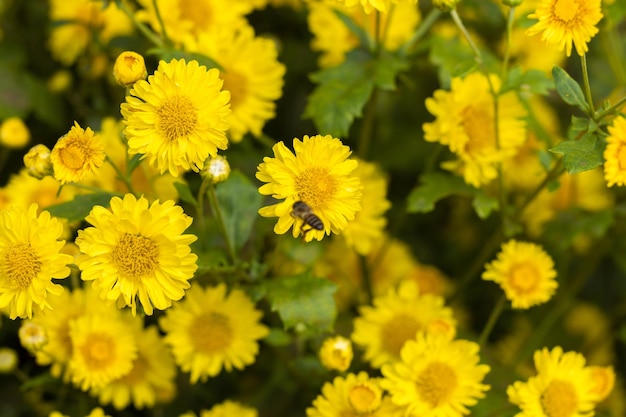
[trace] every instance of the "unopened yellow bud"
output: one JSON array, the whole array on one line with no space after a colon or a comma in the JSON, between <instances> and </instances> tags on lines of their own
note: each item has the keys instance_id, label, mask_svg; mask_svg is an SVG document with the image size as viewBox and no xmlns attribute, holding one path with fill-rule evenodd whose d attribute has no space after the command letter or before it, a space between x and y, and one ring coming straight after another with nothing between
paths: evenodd
<instances>
[{"instance_id":1,"label":"unopened yellow bud","mask_svg":"<svg viewBox=\"0 0 626 417\"><path fill-rule=\"evenodd\" d=\"M433 6L444 12L448 12L456 8L456 5L462 0L432 0L432 2Z\"/></svg>"},{"instance_id":2,"label":"unopened yellow bud","mask_svg":"<svg viewBox=\"0 0 626 417\"><path fill-rule=\"evenodd\" d=\"M224 181L228 178L231 171L230 165L225 157L219 155L213 158L209 158L205 163L203 168L200 173L203 179L210 180L214 185L220 183Z\"/></svg>"},{"instance_id":3,"label":"unopened yellow bud","mask_svg":"<svg viewBox=\"0 0 626 417\"><path fill-rule=\"evenodd\" d=\"M20 117L10 117L0 124L0 144L9 148L21 148L27 145L30 140L30 132Z\"/></svg>"},{"instance_id":4,"label":"unopened yellow bud","mask_svg":"<svg viewBox=\"0 0 626 417\"><path fill-rule=\"evenodd\" d=\"M52 151L43 144L39 144L34 146L24 155L23 160L29 174L34 177L40 179L45 178L43 177L53 175L53 166L50 157Z\"/></svg>"},{"instance_id":5,"label":"unopened yellow bud","mask_svg":"<svg viewBox=\"0 0 626 417\"><path fill-rule=\"evenodd\" d=\"M24 321L18 331L18 335L21 345L28 350L32 352L37 350L44 346L48 341L46 333L44 328L40 325L34 323L30 321Z\"/></svg>"},{"instance_id":6,"label":"unopened yellow bud","mask_svg":"<svg viewBox=\"0 0 626 417\"><path fill-rule=\"evenodd\" d=\"M146 79L147 75L147 72L143 56L135 52L129 51L125 51L118 56L113 67L113 75L117 83L125 87L131 86L138 80Z\"/></svg>"},{"instance_id":7,"label":"unopened yellow bud","mask_svg":"<svg viewBox=\"0 0 626 417\"><path fill-rule=\"evenodd\" d=\"M348 369L353 358L353 351L351 341L341 336L327 338L323 343L319 353L320 361L325 368L332 370L344 371Z\"/></svg>"}]
</instances>

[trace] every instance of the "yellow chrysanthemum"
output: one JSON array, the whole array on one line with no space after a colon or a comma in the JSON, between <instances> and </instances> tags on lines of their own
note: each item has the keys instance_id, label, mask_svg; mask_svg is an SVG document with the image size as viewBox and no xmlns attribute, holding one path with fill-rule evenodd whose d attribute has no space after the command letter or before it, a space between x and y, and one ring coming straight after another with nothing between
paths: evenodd
<instances>
[{"instance_id":1,"label":"yellow chrysanthemum","mask_svg":"<svg viewBox=\"0 0 626 417\"><path fill-rule=\"evenodd\" d=\"M166 311L166 315L160 319L159 324L166 333L165 341L171 348L177 364L186 372L190 372L191 383L195 383L199 380L206 381L208 377L216 376L224 369L229 372L233 369L241 369L253 363L259 349L258 340L267 335L269 328L259 323L262 313L254 308L253 304L243 291L234 288L227 295L227 288L223 283L217 286L204 289L195 284L187 293L185 299Z\"/></svg>"},{"instance_id":2,"label":"yellow chrysanthemum","mask_svg":"<svg viewBox=\"0 0 626 417\"><path fill-rule=\"evenodd\" d=\"M585 55L588 49L587 44L598 31L596 26L602 17L601 6L601 0L541 0L534 14L529 14L529 18L539 20L526 33L531 36L542 33L542 41L558 47L561 51L565 48L567 57L571 55L572 43L573 43L579 56Z\"/></svg>"},{"instance_id":3,"label":"yellow chrysanthemum","mask_svg":"<svg viewBox=\"0 0 626 417\"><path fill-rule=\"evenodd\" d=\"M360 5L367 14L368 14L375 10L385 13L393 11L393 5L399 5L407 3L413 5L413 6L417 4L418 0L333 0L336 2L344 5L347 7L352 7L358 5Z\"/></svg>"},{"instance_id":4,"label":"yellow chrysanthemum","mask_svg":"<svg viewBox=\"0 0 626 417\"><path fill-rule=\"evenodd\" d=\"M9 148L21 148L27 145L30 141L30 131L21 118L17 117L9 117L0 124L0 144Z\"/></svg>"},{"instance_id":5,"label":"yellow chrysanthemum","mask_svg":"<svg viewBox=\"0 0 626 417\"><path fill-rule=\"evenodd\" d=\"M6 210L0 211L0 308L10 306L10 319L29 317L33 316L33 306L41 310L51 308L48 299L51 294L58 295L63 291L63 286L53 283L52 278L60 279L65 278L71 273L67 265L72 262L72 258L60 252L65 242L59 239L63 232L62 224L45 211L38 215L38 205L32 204L28 209L23 206L13 206Z\"/></svg>"},{"instance_id":6,"label":"yellow chrysanthemum","mask_svg":"<svg viewBox=\"0 0 626 417\"><path fill-rule=\"evenodd\" d=\"M68 364L68 368L73 382L84 391L102 388L114 380L126 374L131 371L133 362L137 355L137 344L135 334L129 321L109 315L89 314L77 318L69 323L69 332L72 348L72 354Z\"/></svg>"},{"instance_id":7,"label":"yellow chrysanthemum","mask_svg":"<svg viewBox=\"0 0 626 417\"><path fill-rule=\"evenodd\" d=\"M137 333L136 337L138 350L136 359L133 361L131 370L119 378L112 381L101 389L95 391L99 399L100 404L105 405L110 403L118 410L126 409L131 403L136 408L153 407L158 400L157 391L162 390L170 391L174 389L174 379L176 372L174 360L159 334L156 326L151 326L145 329L141 328Z\"/></svg>"},{"instance_id":8,"label":"yellow chrysanthemum","mask_svg":"<svg viewBox=\"0 0 626 417\"><path fill-rule=\"evenodd\" d=\"M258 417L258 412L255 408L233 401L228 400L214 406L209 410L202 410L200 413L200 417L235 417L233 416L242 417Z\"/></svg>"},{"instance_id":9,"label":"yellow chrysanthemum","mask_svg":"<svg viewBox=\"0 0 626 417\"><path fill-rule=\"evenodd\" d=\"M75 188L71 187L63 187L59 193L60 182L49 176L39 179L35 178L29 174L26 167L17 173L11 176L7 184L3 189L6 197L6 201L0 201L0 208L16 205L27 207L33 203L37 204L40 208L44 209L53 205L69 201L75 196Z\"/></svg>"},{"instance_id":10,"label":"yellow chrysanthemum","mask_svg":"<svg viewBox=\"0 0 626 417\"><path fill-rule=\"evenodd\" d=\"M407 407L405 416L434 417L457 417L471 413L467 407L474 406L490 387L482 383L485 376L490 370L489 366L479 363L479 344L464 340L453 340L447 336L419 333L415 339L407 342L402 350L400 361L383 366L382 371L384 378L382 385L390 392L393 403Z\"/></svg>"},{"instance_id":11,"label":"yellow chrysanthemum","mask_svg":"<svg viewBox=\"0 0 626 417\"><path fill-rule=\"evenodd\" d=\"M338 65L344 61L346 53L358 47L360 40L345 24L337 15L336 10L344 13L368 33L371 38L375 38L377 23L379 27L379 33L384 36L380 41L386 50L395 51L404 43L409 40L420 20L419 9L411 2L405 2L395 5L392 12L385 14L366 14L361 6L348 7L328 1L313 1L306 4L309 9L307 17L308 26L313 35L311 43L311 50L320 52L319 65L324 68Z\"/></svg>"},{"instance_id":12,"label":"yellow chrysanthemum","mask_svg":"<svg viewBox=\"0 0 626 417\"><path fill-rule=\"evenodd\" d=\"M607 138L607 146L604 152L604 173L607 184L610 188L614 185L623 186L626 184L626 118L619 116L614 119L612 123L608 128L609 135Z\"/></svg>"},{"instance_id":13,"label":"yellow chrysanthemum","mask_svg":"<svg viewBox=\"0 0 626 417\"><path fill-rule=\"evenodd\" d=\"M354 331L351 336L352 340L358 345L365 348L364 359L369 362L372 367L378 368L387 363L397 361L400 357L400 352L407 341L415 338L418 332L435 333L441 333L450 338L454 336L456 331L456 324L450 308L444 306L444 298L429 294L420 295L417 286L413 281L407 281L402 283L397 291L390 290L386 295L374 298L372 306L362 306L359 310L359 316L354 319Z\"/></svg>"},{"instance_id":14,"label":"yellow chrysanthemum","mask_svg":"<svg viewBox=\"0 0 626 417\"><path fill-rule=\"evenodd\" d=\"M147 76L147 71L143 56L133 51L124 51L118 55L113 66L113 76L117 83L125 87L129 87L137 81L141 79L145 79Z\"/></svg>"},{"instance_id":15,"label":"yellow chrysanthemum","mask_svg":"<svg viewBox=\"0 0 626 417\"><path fill-rule=\"evenodd\" d=\"M217 35L206 33L200 34L195 42L187 42L186 49L191 52L199 52L212 58L220 65L221 71L220 76L224 81L223 90L229 91L231 108L229 138L234 142L240 142L245 134L249 132L258 137L262 134L262 129L266 122L275 116L275 103L282 95L283 77L285 73L285 66L278 61L276 44L274 40L262 37L255 37L254 30L249 26L245 26L237 30L224 30Z\"/></svg>"},{"instance_id":16,"label":"yellow chrysanthemum","mask_svg":"<svg viewBox=\"0 0 626 417\"><path fill-rule=\"evenodd\" d=\"M351 341L341 336L336 336L325 339L319 351L319 357L321 362L324 367L330 370L346 371L349 367L353 358L353 350Z\"/></svg>"},{"instance_id":17,"label":"yellow chrysanthemum","mask_svg":"<svg viewBox=\"0 0 626 417\"><path fill-rule=\"evenodd\" d=\"M616 378L614 370L612 366L590 366L592 381L593 379L593 385L592 392L595 396L594 401L597 403L601 402L609 396L615 387L615 378Z\"/></svg>"},{"instance_id":18,"label":"yellow chrysanthemum","mask_svg":"<svg viewBox=\"0 0 626 417\"><path fill-rule=\"evenodd\" d=\"M193 60L188 63L183 60L174 59L168 63L160 61L157 71L146 80L136 81L121 107L121 111L126 127L124 131L128 140L129 154L139 153L162 173L167 172L176 177L182 172L189 170L199 171L208 157L217 155L217 149L226 149L228 143L225 132L230 127L227 119L230 113L230 93L221 90L222 84L217 68L208 70Z\"/></svg>"},{"instance_id":19,"label":"yellow chrysanthemum","mask_svg":"<svg viewBox=\"0 0 626 417\"><path fill-rule=\"evenodd\" d=\"M588 417L592 415L595 404L594 383L591 369L585 366L585 358L577 352L563 352L562 348L558 346L551 350L544 348L535 352L534 359L537 375L529 378L527 382L517 381L507 388L507 394L510 402L518 406L521 410L515 417L555 417L559 416L576 417Z\"/></svg>"},{"instance_id":20,"label":"yellow chrysanthemum","mask_svg":"<svg viewBox=\"0 0 626 417\"><path fill-rule=\"evenodd\" d=\"M426 106L429 112L436 117L436 121L423 124L425 141L438 142L448 147L458 156L457 160L444 163L442 167L462 174L466 183L479 187L496 178L498 174L498 164L513 156L526 138L525 121L526 112L515 92L510 91L498 96L498 110L497 131L494 110L494 98L490 88L490 83L496 93L500 88L500 80L492 74L488 80L482 73L474 72L464 78L452 78L451 91L436 90L433 98L426 99Z\"/></svg>"},{"instance_id":21,"label":"yellow chrysanthemum","mask_svg":"<svg viewBox=\"0 0 626 417\"><path fill-rule=\"evenodd\" d=\"M62 183L73 182L78 182L94 174L97 169L103 165L106 156L103 144L98 136L89 127L86 129L81 128L79 124L75 121L74 125L67 134L58 139L52 150L50 157L53 166L54 178Z\"/></svg>"},{"instance_id":22,"label":"yellow chrysanthemum","mask_svg":"<svg viewBox=\"0 0 626 417\"><path fill-rule=\"evenodd\" d=\"M303 201L323 223L323 230L305 230L305 241L320 240L326 235L343 231L361 208L360 203L362 196L360 179L353 173L358 165L357 161L349 158L351 150L335 137L318 135L311 137L305 135L302 141L294 139L293 144L295 155L281 141L273 146L274 158L265 157L264 162L259 165L256 177L265 184L258 189L260 193L283 201L277 204L261 208L258 213L264 217L279 217L273 231L278 234L283 234L293 227L292 233L294 237L300 236L304 225L303 219L292 215L294 202Z\"/></svg>"},{"instance_id":23,"label":"yellow chrysanthemum","mask_svg":"<svg viewBox=\"0 0 626 417\"><path fill-rule=\"evenodd\" d=\"M146 314L151 315L154 307L160 310L170 307L173 300L180 300L189 286L189 282L197 268L197 256L192 253L189 245L198 238L194 235L182 233L190 226L192 219L183 212L182 208L170 200L161 203L157 200L150 205L144 197L137 199L131 194L126 194L123 200L118 197L111 198L109 210L100 206L95 206L85 220L93 226L79 231L76 243L84 255L79 258L78 265L82 272L81 279L88 281L93 281L93 285L100 293L102 297L110 300L117 300L122 305L131 306L134 315L137 296Z\"/></svg>"},{"instance_id":24,"label":"yellow chrysanthemum","mask_svg":"<svg viewBox=\"0 0 626 417\"><path fill-rule=\"evenodd\" d=\"M511 302L513 308L524 309L547 302L554 294L558 286L556 279L557 274L554 268L554 263L552 259L540 246L533 243L510 240L502 245L501 250L497 255L497 259L486 265L486 269L482 276L483 280L493 281L501 286L506 296Z\"/></svg>"},{"instance_id":25,"label":"yellow chrysanthemum","mask_svg":"<svg viewBox=\"0 0 626 417\"><path fill-rule=\"evenodd\" d=\"M384 394L380 378L370 378L365 371L358 374L349 373L346 377L336 377L332 383L326 382L322 388L322 393L313 402L312 407L306 409L306 417L339 417L356 416L379 417L400 417L404 415L404 409L392 403L389 396Z\"/></svg>"}]
</instances>

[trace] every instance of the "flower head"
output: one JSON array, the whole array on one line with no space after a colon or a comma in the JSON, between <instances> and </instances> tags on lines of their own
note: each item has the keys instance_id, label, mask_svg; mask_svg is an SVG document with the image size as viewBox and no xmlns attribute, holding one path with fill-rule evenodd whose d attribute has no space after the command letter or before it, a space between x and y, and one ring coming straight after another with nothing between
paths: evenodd
<instances>
[{"instance_id":1,"label":"flower head","mask_svg":"<svg viewBox=\"0 0 626 417\"><path fill-rule=\"evenodd\" d=\"M198 172L206 159L217 154L217 149L226 149L228 143L225 132L230 127L227 118L230 114L229 93L221 90L222 85L217 68L208 70L193 60L188 63L184 60L173 60L169 62L161 61L156 72L145 80L140 80L135 83L121 108L130 154L139 153L162 173L167 171L174 176L190 169Z\"/></svg>"},{"instance_id":2,"label":"flower head","mask_svg":"<svg viewBox=\"0 0 626 417\"><path fill-rule=\"evenodd\" d=\"M58 140L52 149L50 157L53 166L54 178L62 183L73 182L78 182L94 174L97 169L104 163L105 155L104 147L99 138L90 128L85 129L81 128L79 124L76 122L69 132Z\"/></svg>"},{"instance_id":3,"label":"flower head","mask_svg":"<svg viewBox=\"0 0 626 417\"><path fill-rule=\"evenodd\" d=\"M2 347L0 350L0 374L9 373L16 369L18 364L18 356L15 350L7 347Z\"/></svg>"},{"instance_id":4,"label":"flower head","mask_svg":"<svg viewBox=\"0 0 626 417\"><path fill-rule=\"evenodd\" d=\"M133 51L124 51L117 57L113 67L113 75L117 83L126 87L133 85L136 81L145 79L147 76L147 72L143 56Z\"/></svg>"},{"instance_id":5,"label":"flower head","mask_svg":"<svg viewBox=\"0 0 626 417\"><path fill-rule=\"evenodd\" d=\"M200 174L204 179L209 181L213 184L217 184L222 182L226 180L229 176L231 171L230 165L225 157L218 155L213 158L209 158Z\"/></svg>"},{"instance_id":6,"label":"flower head","mask_svg":"<svg viewBox=\"0 0 626 417\"><path fill-rule=\"evenodd\" d=\"M532 243L511 240L502 245L501 252L497 255L497 259L486 265L486 269L482 276L484 280L493 281L499 284L504 291L506 296L512 303L513 308L523 309L544 303L550 299L558 286L554 264L550 256L539 246Z\"/></svg>"},{"instance_id":7,"label":"flower head","mask_svg":"<svg viewBox=\"0 0 626 417\"><path fill-rule=\"evenodd\" d=\"M200 412L200 417L230 417L234 416L241 417L258 417L258 412L255 408L233 401L227 400L219 404L214 405L210 410L204 410Z\"/></svg>"},{"instance_id":8,"label":"flower head","mask_svg":"<svg viewBox=\"0 0 626 417\"><path fill-rule=\"evenodd\" d=\"M393 5L397 4L401 4L408 3L414 5L416 4L418 0L334 0L339 3L343 4L347 7L352 7L358 5L360 5L366 13L370 13L375 10L383 13L387 13Z\"/></svg>"},{"instance_id":9,"label":"flower head","mask_svg":"<svg viewBox=\"0 0 626 417\"><path fill-rule=\"evenodd\" d=\"M76 243L83 254L78 261L82 279L88 281L93 281L93 286L100 291L101 296L109 300L118 300L123 305L131 306L134 314L136 310L136 298L137 296L146 314L151 315L154 307L161 310L171 307L172 300L180 300L189 286L188 280L192 278L197 268L196 262L197 256L192 253L189 245L198 238L194 235L182 233L190 226L192 219L183 212L182 208L170 200L163 202L155 201L150 205L144 197L137 199L131 194L126 194L123 199L115 197L110 200L110 210L100 206L95 206L85 220L93 226L78 232Z\"/></svg>"},{"instance_id":10,"label":"flower head","mask_svg":"<svg viewBox=\"0 0 626 417\"><path fill-rule=\"evenodd\" d=\"M18 336L20 340L20 343L23 347L32 352L39 350L48 342L48 337L43 326L29 321L23 321L21 326L18 332Z\"/></svg>"},{"instance_id":11,"label":"flower head","mask_svg":"<svg viewBox=\"0 0 626 417\"><path fill-rule=\"evenodd\" d=\"M484 393L491 387L481 383L490 369L488 365L479 364L479 344L464 340L454 340L443 334L438 335L419 333L415 339L408 341L402 350L400 361L382 366L383 377L383 387L389 390L393 403L407 407L407 415L430 417L453 417L469 414L468 407L476 404L479 398L484 398Z\"/></svg>"},{"instance_id":12,"label":"flower head","mask_svg":"<svg viewBox=\"0 0 626 417\"><path fill-rule=\"evenodd\" d=\"M615 387L615 378L616 378L614 370L612 366L590 366L589 368L591 371L593 383L592 393L596 395L595 402L601 402L609 396Z\"/></svg>"},{"instance_id":13,"label":"flower head","mask_svg":"<svg viewBox=\"0 0 626 417\"><path fill-rule=\"evenodd\" d=\"M20 117L9 117L0 124L0 144L9 148L21 148L27 145L30 140L30 132Z\"/></svg>"},{"instance_id":14,"label":"flower head","mask_svg":"<svg viewBox=\"0 0 626 417\"><path fill-rule=\"evenodd\" d=\"M341 336L336 336L334 337L330 337L324 340L319 352L320 361L324 367L331 370L346 371L349 367L353 358L353 353L351 341Z\"/></svg>"},{"instance_id":15,"label":"flower head","mask_svg":"<svg viewBox=\"0 0 626 417\"><path fill-rule=\"evenodd\" d=\"M229 294L225 285L221 284L217 286L204 289L195 284L187 293L185 299L168 309L159 322L162 329L166 332L165 343L171 347L176 363L186 372L191 372L191 384L217 375L224 369L229 372L233 369L242 369L246 366L252 364L259 349L258 340L268 334L267 327L259 323L262 313L254 308L253 304L243 291L234 288Z\"/></svg>"},{"instance_id":16,"label":"flower head","mask_svg":"<svg viewBox=\"0 0 626 417\"><path fill-rule=\"evenodd\" d=\"M305 135L302 140L293 139L294 154L281 141L273 146L274 158L265 157L264 162L259 165L256 177L265 184L259 188L259 193L285 201L262 208L258 212L264 217L279 217L273 231L278 234L283 234L293 227L292 233L295 238L305 229L305 240L310 242L313 238L320 240L331 233L339 233L347 227L349 220L353 220L357 211L361 209L360 202L362 196L360 180L354 173L358 165L357 161L349 158L351 151L340 140L329 135L309 137ZM323 226L321 230L306 230L305 219L292 215L294 204L299 201L305 203L313 214L320 220Z\"/></svg>"},{"instance_id":17,"label":"flower head","mask_svg":"<svg viewBox=\"0 0 626 417\"><path fill-rule=\"evenodd\" d=\"M528 29L527 34L530 36L542 33L541 39L546 43L557 46L561 51L565 48L567 56L571 56L572 42L575 46L577 54L583 56L588 50L587 44L598 31L597 24L602 19L601 0L541 0L535 12L529 15L529 18L539 20L533 26Z\"/></svg>"},{"instance_id":18,"label":"flower head","mask_svg":"<svg viewBox=\"0 0 626 417\"><path fill-rule=\"evenodd\" d=\"M53 278L65 278L71 273L67 265L73 261L69 255L60 253L65 242L59 239L63 232L62 224L45 211L37 215L38 206L34 203L27 209L22 206L13 206L6 210L0 211L0 308L10 306L10 319L32 317L34 306L42 310L50 307L47 297L51 294L58 295L63 291L63 287L52 282Z\"/></svg>"},{"instance_id":19,"label":"flower head","mask_svg":"<svg viewBox=\"0 0 626 417\"><path fill-rule=\"evenodd\" d=\"M607 138L607 146L604 152L604 173L607 184L610 188L614 185L622 186L626 185L626 118L619 116L614 119L612 124L608 128L609 135Z\"/></svg>"},{"instance_id":20,"label":"flower head","mask_svg":"<svg viewBox=\"0 0 626 417\"><path fill-rule=\"evenodd\" d=\"M42 144L37 144L30 149L23 157L24 164L27 169L29 174L35 178L40 179L44 178L44 177L53 175L53 168L51 158L51 150L46 146Z\"/></svg>"}]
</instances>

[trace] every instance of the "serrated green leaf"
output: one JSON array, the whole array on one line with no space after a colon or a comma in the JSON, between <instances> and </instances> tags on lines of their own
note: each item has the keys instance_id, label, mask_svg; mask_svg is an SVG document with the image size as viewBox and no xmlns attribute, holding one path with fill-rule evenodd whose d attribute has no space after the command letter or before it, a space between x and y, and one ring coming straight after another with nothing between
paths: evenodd
<instances>
[{"instance_id":1,"label":"serrated green leaf","mask_svg":"<svg viewBox=\"0 0 626 417\"><path fill-rule=\"evenodd\" d=\"M192 194L188 184L180 182L174 182L173 184L176 189L181 200L190 204L197 208L197 201L193 194Z\"/></svg>"},{"instance_id":2,"label":"serrated green leaf","mask_svg":"<svg viewBox=\"0 0 626 417\"><path fill-rule=\"evenodd\" d=\"M564 165L568 173L573 174L593 169L603 164L604 160L603 158L604 146L597 133L587 133L579 140L574 141L570 140L561 142L549 151L563 156Z\"/></svg>"},{"instance_id":3,"label":"serrated green leaf","mask_svg":"<svg viewBox=\"0 0 626 417\"><path fill-rule=\"evenodd\" d=\"M329 280L308 275L293 276L277 278L267 283L268 297L272 310L278 313L286 329L292 328L297 325L304 325L309 328L319 331L327 331L332 329L336 315L336 308L333 296L337 286Z\"/></svg>"},{"instance_id":4,"label":"serrated green leaf","mask_svg":"<svg viewBox=\"0 0 626 417\"><path fill-rule=\"evenodd\" d=\"M407 212L412 213L426 213L434 210L436 202L451 195L474 193L476 189L467 184L459 177L451 174L435 173L421 175L420 180L421 184L413 189L410 193L407 200Z\"/></svg>"},{"instance_id":5,"label":"serrated green leaf","mask_svg":"<svg viewBox=\"0 0 626 417\"><path fill-rule=\"evenodd\" d=\"M384 51L373 62L373 75L374 81L377 87L383 90L392 91L396 89L396 79L399 73L408 69L409 65L408 61L403 57L399 55Z\"/></svg>"},{"instance_id":6,"label":"serrated green leaf","mask_svg":"<svg viewBox=\"0 0 626 417\"><path fill-rule=\"evenodd\" d=\"M73 200L48 207L46 210L53 216L64 218L71 222L84 220L94 206L98 205L108 208L111 198L120 195L106 192L100 192L96 193L75 196Z\"/></svg>"},{"instance_id":7,"label":"serrated green leaf","mask_svg":"<svg viewBox=\"0 0 626 417\"><path fill-rule=\"evenodd\" d=\"M476 195L472 202L472 206L477 214L481 219L485 219L495 210L499 210L499 204L498 199L483 192L479 190Z\"/></svg>"},{"instance_id":8,"label":"serrated green leaf","mask_svg":"<svg viewBox=\"0 0 626 417\"><path fill-rule=\"evenodd\" d=\"M258 209L261 207L263 198L259 192L257 186L253 185L240 171L233 171L227 180L216 187L216 194L219 206L220 206L226 232L229 236L235 251L241 249L249 237L252 227L258 216Z\"/></svg>"},{"instance_id":9,"label":"serrated green leaf","mask_svg":"<svg viewBox=\"0 0 626 417\"><path fill-rule=\"evenodd\" d=\"M574 106L576 106L586 113L588 110L588 106L583 92L579 84L563 69L557 66L553 66L552 73L556 90L565 103Z\"/></svg>"}]
</instances>

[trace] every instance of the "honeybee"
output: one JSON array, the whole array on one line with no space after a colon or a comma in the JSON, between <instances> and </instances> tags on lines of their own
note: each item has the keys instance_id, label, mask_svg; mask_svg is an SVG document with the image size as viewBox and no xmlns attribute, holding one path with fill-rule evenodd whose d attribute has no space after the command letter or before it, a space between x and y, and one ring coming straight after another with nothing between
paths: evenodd
<instances>
[{"instance_id":1,"label":"honeybee","mask_svg":"<svg viewBox=\"0 0 626 417\"><path fill-rule=\"evenodd\" d=\"M302 201L296 201L293 205L291 214L293 217L301 219L303 222L301 229L301 231L305 237L310 230L323 230L324 228L323 222L321 220L318 216L314 214L310 206ZM311 227L305 230L305 226Z\"/></svg>"}]
</instances>

